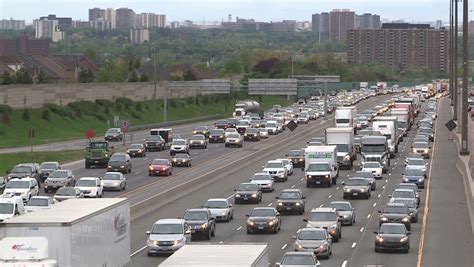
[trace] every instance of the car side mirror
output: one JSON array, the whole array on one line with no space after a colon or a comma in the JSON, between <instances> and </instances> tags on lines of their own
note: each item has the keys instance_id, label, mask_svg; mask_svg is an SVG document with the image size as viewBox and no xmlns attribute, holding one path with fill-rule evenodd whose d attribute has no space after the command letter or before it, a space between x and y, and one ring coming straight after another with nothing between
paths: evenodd
<instances>
[{"instance_id":1,"label":"car side mirror","mask_svg":"<svg viewBox=\"0 0 474 267\"><path fill-rule=\"evenodd\" d=\"M190 229L187 229L185 232L186 235L191 235L191 233L192 233Z\"/></svg>"},{"instance_id":2,"label":"car side mirror","mask_svg":"<svg viewBox=\"0 0 474 267\"><path fill-rule=\"evenodd\" d=\"M345 185L345 182L343 181L341 181L341 185Z\"/></svg>"},{"instance_id":3,"label":"car side mirror","mask_svg":"<svg viewBox=\"0 0 474 267\"><path fill-rule=\"evenodd\" d=\"M279 199L278 195L277 197L276 195L275 199Z\"/></svg>"},{"instance_id":4,"label":"car side mirror","mask_svg":"<svg viewBox=\"0 0 474 267\"><path fill-rule=\"evenodd\" d=\"M237 189L232 190L235 192L237 192Z\"/></svg>"},{"instance_id":5,"label":"car side mirror","mask_svg":"<svg viewBox=\"0 0 474 267\"><path fill-rule=\"evenodd\" d=\"M114 146L111 146L110 149L114 149Z\"/></svg>"},{"instance_id":6,"label":"car side mirror","mask_svg":"<svg viewBox=\"0 0 474 267\"><path fill-rule=\"evenodd\" d=\"M150 235L152 233L150 231L146 231L146 235Z\"/></svg>"},{"instance_id":7,"label":"car side mirror","mask_svg":"<svg viewBox=\"0 0 474 267\"><path fill-rule=\"evenodd\" d=\"M388 195L389 198L393 197L391 196L393 195Z\"/></svg>"},{"instance_id":8,"label":"car side mirror","mask_svg":"<svg viewBox=\"0 0 474 267\"><path fill-rule=\"evenodd\" d=\"M380 210L376 211L379 213L382 213L382 211Z\"/></svg>"},{"instance_id":9,"label":"car side mirror","mask_svg":"<svg viewBox=\"0 0 474 267\"><path fill-rule=\"evenodd\" d=\"M379 233L376 231L372 232L377 235Z\"/></svg>"},{"instance_id":10,"label":"car side mirror","mask_svg":"<svg viewBox=\"0 0 474 267\"><path fill-rule=\"evenodd\" d=\"M250 215L248 214L246 214L246 217L250 217Z\"/></svg>"},{"instance_id":11,"label":"car side mirror","mask_svg":"<svg viewBox=\"0 0 474 267\"><path fill-rule=\"evenodd\" d=\"M306 199L306 197L304 196L302 197L300 198L302 199Z\"/></svg>"},{"instance_id":12,"label":"car side mirror","mask_svg":"<svg viewBox=\"0 0 474 267\"><path fill-rule=\"evenodd\" d=\"M231 204L229 204L229 207L233 207L233 205Z\"/></svg>"},{"instance_id":13,"label":"car side mirror","mask_svg":"<svg viewBox=\"0 0 474 267\"><path fill-rule=\"evenodd\" d=\"M303 219L303 222L308 222L308 219Z\"/></svg>"},{"instance_id":14,"label":"car side mirror","mask_svg":"<svg viewBox=\"0 0 474 267\"><path fill-rule=\"evenodd\" d=\"M276 262L275 265L276 267L280 267L281 265L281 263L280 262Z\"/></svg>"},{"instance_id":15,"label":"car side mirror","mask_svg":"<svg viewBox=\"0 0 474 267\"><path fill-rule=\"evenodd\" d=\"M411 235L411 232L407 232L406 235Z\"/></svg>"},{"instance_id":16,"label":"car side mirror","mask_svg":"<svg viewBox=\"0 0 474 267\"><path fill-rule=\"evenodd\" d=\"M305 168L303 167L302 166L301 171L305 171Z\"/></svg>"}]
</instances>

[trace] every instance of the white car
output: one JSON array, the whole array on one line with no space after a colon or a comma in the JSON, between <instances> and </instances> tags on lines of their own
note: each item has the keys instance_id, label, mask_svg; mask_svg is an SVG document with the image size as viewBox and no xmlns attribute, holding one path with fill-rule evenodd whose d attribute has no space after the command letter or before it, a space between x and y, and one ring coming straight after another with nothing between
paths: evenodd
<instances>
[{"instance_id":1,"label":"white car","mask_svg":"<svg viewBox=\"0 0 474 267\"><path fill-rule=\"evenodd\" d=\"M48 209L52 207L56 202L52 197L48 196L34 196L30 198L30 199L24 206L27 212L32 212L34 211Z\"/></svg>"},{"instance_id":2,"label":"white car","mask_svg":"<svg viewBox=\"0 0 474 267\"><path fill-rule=\"evenodd\" d=\"M189 154L189 144L187 140L185 139L175 139L177 140L173 140L173 141L170 148L170 155L174 155L178 153L185 153Z\"/></svg>"},{"instance_id":3,"label":"white car","mask_svg":"<svg viewBox=\"0 0 474 267\"><path fill-rule=\"evenodd\" d=\"M302 113L298 116L297 121L297 123L300 124L308 124L309 120L309 116L308 113Z\"/></svg>"},{"instance_id":4,"label":"white car","mask_svg":"<svg viewBox=\"0 0 474 267\"><path fill-rule=\"evenodd\" d=\"M265 125L265 127L267 130L269 134L274 135L279 133L278 123L277 122L272 120L273 121L267 121Z\"/></svg>"},{"instance_id":5,"label":"white car","mask_svg":"<svg viewBox=\"0 0 474 267\"><path fill-rule=\"evenodd\" d=\"M230 133L232 134L228 134L225 139L225 147L234 146L238 147L242 147L243 145L243 139L241 135L237 133Z\"/></svg>"},{"instance_id":6,"label":"white car","mask_svg":"<svg viewBox=\"0 0 474 267\"><path fill-rule=\"evenodd\" d=\"M276 159L277 161L281 161L284 165L287 170L288 175L293 175L293 164L290 160L286 159Z\"/></svg>"},{"instance_id":7,"label":"white car","mask_svg":"<svg viewBox=\"0 0 474 267\"><path fill-rule=\"evenodd\" d=\"M274 187L274 180L271 176L270 174L262 172L263 173L255 173L251 179L250 177L250 183L258 184L263 192L273 192L275 188Z\"/></svg>"},{"instance_id":8,"label":"white car","mask_svg":"<svg viewBox=\"0 0 474 267\"><path fill-rule=\"evenodd\" d=\"M36 179L34 178L14 178L9 181L6 185L6 187L3 193L5 195L10 195L21 196L23 200L23 202L27 202L31 197L36 196L38 195L39 191L39 187Z\"/></svg>"},{"instance_id":9,"label":"white car","mask_svg":"<svg viewBox=\"0 0 474 267\"><path fill-rule=\"evenodd\" d=\"M75 186L75 188L76 188L80 189L84 196L85 197L93 197L95 198L104 196L103 195L103 184L101 180L99 178L95 177L83 177L78 180Z\"/></svg>"},{"instance_id":10,"label":"white car","mask_svg":"<svg viewBox=\"0 0 474 267\"><path fill-rule=\"evenodd\" d=\"M275 160L271 160L267 162L267 163L262 171L262 172L267 173L273 178L274 178L276 182L277 180L283 182L288 180L288 172L284 165L282 161Z\"/></svg>"},{"instance_id":11,"label":"white car","mask_svg":"<svg viewBox=\"0 0 474 267\"><path fill-rule=\"evenodd\" d=\"M258 131L261 139L267 139L269 136L268 130L265 128L258 128Z\"/></svg>"},{"instance_id":12,"label":"white car","mask_svg":"<svg viewBox=\"0 0 474 267\"><path fill-rule=\"evenodd\" d=\"M366 162L362 165L361 170L361 171L374 173L373 174L374 178L377 179L382 179L383 167L379 162L374 161L372 162Z\"/></svg>"},{"instance_id":13,"label":"white car","mask_svg":"<svg viewBox=\"0 0 474 267\"><path fill-rule=\"evenodd\" d=\"M191 241L191 231L187 229L185 221L182 219L162 219L155 222L151 230L146 232L148 236L147 245L147 255L150 256L162 254L171 254L179 249Z\"/></svg>"},{"instance_id":14,"label":"white car","mask_svg":"<svg viewBox=\"0 0 474 267\"><path fill-rule=\"evenodd\" d=\"M22 198L18 196L14 196L10 194L11 195L5 195L1 197L0 198L0 222L14 217L25 213L25 210Z\"/></svg>"},{"instance_id":15,"label":"white car","mask_svg":"<svg viewBox=\"0 0 474 267\"><path fill-rule=\"evenodd\" d=\"M239 134L236 128L226 128L224 134L226 138L229 134Z\"/></svg>"},{"instance_id":16,"label":"white car","mask_svg":"<svg viewBox=\"0 0 474 267\"><path fill-rule=\"evenodd\" d=\"M212 199L208 199L204 206L203 207L208 209L211 213L211 214L216 220L217 221L224 221L228 222L233 219L233 205L227 199L223 198L214 198Z\"/></svg>"}]
</instances>

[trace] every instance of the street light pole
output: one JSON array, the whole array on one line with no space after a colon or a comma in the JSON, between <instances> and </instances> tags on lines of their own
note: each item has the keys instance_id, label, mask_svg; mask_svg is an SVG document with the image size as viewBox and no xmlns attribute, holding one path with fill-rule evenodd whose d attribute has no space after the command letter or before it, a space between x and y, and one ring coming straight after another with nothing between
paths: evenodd
<instances>
[{"instance_id":1,"label":"street light pole","mask_svg":"<svg viewBox=\"0 0 474 267\"><path fill-rule=\"evenodd\" d=\"M453 59L454 76L453 97L454 103L453 109L454 113L453 116L453 120L457 120L458 114L458 65L457 61L458 57L458 0L453 0L455 1L454 16L454 52Z\"/></svg>"},{"instance_id":2,"label":"street light pole","mask_svg":"<svg viewBox=\"0 0 474 267\"><path fill-rule=\"evenodd\" d=\"M461 119L462 123L461 138L461 146L460 155L469 155L468 138L468 127L467 120L468 115L467 111L468 107L468 82L469 84L468 77L469 66L468 61L469 57L468 36L468 0L464 0L463 3L463 82L462 86L461 107Z\"/></svg>"},{"instance_id":3,"label":"street light pole","mask_svg":"<svg viewBox=\"0 0 474 267\"><path fill-rule=\"evenodd\" d=\"M453 15L453 0L450 0L450 20L449 24L450 28L449 33L449 87L450 101L450 105L453 106L453 96L454 94L453 89L454 85L453 66L453 51L454 37L454 32L453 27L454 29L453 20L454 22Z\"/></svg>"},{"instance_id":4,"label":"street light pole","mask_svg":"<svg viewBox=\"0 0 474 267\"><path fill-rule=\"evenodd\" d=\"M153 79L154 85L154 99L157 106L158 108L158 98L157 85L157 81L156 60L156 51L154 46L153 48L153 61L154 75ZM157 110L155 110L155 111L157 115L157 122L159 121L158 114Z\"/></svg>"}]
</instances>

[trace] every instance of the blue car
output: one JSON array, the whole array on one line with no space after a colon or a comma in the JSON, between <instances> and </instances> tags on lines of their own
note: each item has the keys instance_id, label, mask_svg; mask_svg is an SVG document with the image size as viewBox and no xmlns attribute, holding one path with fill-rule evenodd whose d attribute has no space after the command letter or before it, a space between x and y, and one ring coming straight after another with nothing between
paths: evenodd
<instances>
[{"instance_id":1,"label":"blue car","mask_svg":"<svg viewBox=\"0 0 474 267\"><path fill-rule=\"evenodd\" d=\"M421 170L415 169L405 169L405 171L403 174L403 183L413 183L417 185L419 189L420 188L425 188L425 178L424 174Z\"/></svg>"}]
</instances>

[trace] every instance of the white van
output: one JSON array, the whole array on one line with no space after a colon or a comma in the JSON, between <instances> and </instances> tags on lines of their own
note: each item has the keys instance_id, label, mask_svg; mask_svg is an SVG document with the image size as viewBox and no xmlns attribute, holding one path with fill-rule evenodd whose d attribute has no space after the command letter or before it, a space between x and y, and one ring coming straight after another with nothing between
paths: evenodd
<instances>
[{"instance_id":1,"label":"white van","mask_svg":"<svg viewBox=\"0 0 474 267\"><path fill-rule=\"evenodd\" d=\"M6 194L0 197L0 221L3 221L25 213L25 209L24 207L23 200L21 197L15 196L12 194Z\"/></svg>"}]
</instances>

